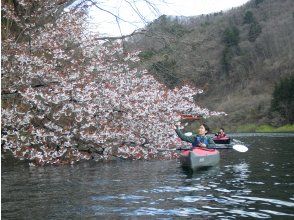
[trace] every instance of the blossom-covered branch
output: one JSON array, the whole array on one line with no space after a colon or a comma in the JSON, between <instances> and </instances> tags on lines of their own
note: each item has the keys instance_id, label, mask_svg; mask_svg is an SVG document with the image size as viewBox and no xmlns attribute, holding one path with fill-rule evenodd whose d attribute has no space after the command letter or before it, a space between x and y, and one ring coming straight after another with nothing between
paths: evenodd
<instances>
[{"instance_id":1,"label":"blossom-covered branch","mask_svg":"<svg viewBox=\"0 0 294 220\"><path fill-rule=\"evenodd\" d=\"M15 157L29 160L34 165L73 163L82 159L108 160L114 157L134 159L171 158L176 156L169 151L160 151L160 149L172 148L179 145L173 129L173 124L179 120L179 115L189 109L201 115L222 114L200 108L194 103L193 96L203 91L187 86L171 90L158 82L147 71L136 68L139 61L138 55L139 51L127 54L123 52L121 43L105 44L96 40L97 36L85 36L84 15L82 11L75 10L61 17L55 25L46 24L41 32L35 33L30 44L30 50L26 41L16 42L11 38L5 39L2 43L2 90L16 95L3 100L2 111L2 150L12 152Z\"/></svg>"}]
</instances>

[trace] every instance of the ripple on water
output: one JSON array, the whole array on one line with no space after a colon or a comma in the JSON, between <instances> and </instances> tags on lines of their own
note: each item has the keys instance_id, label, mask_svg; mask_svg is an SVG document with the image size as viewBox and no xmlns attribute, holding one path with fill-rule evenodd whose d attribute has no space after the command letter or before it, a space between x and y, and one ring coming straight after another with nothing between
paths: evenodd
<instances>
[{"instance_id":1,"label":"ripple on water","mask_svg":"<svg viewBox=\"0 0 294 220\"><path fill-rule=\"evenodd\" d=\"M220 192L229 193L233 191L231 190L230 190L222 188L218 188L214 190L216 190L216 191Z\"/></svg>"},{"instance_id":2,"label":"ripple on water","mask_svg":"<svg viewBox=\"0 0 294 220\"><path fill-rule=\"evenodd\" d=\"M237 209L233 209L235 210L230 210L226 212L233 214L237 214L242 217L246 217L261 218L270 218L270 215L268 215L263 213L255 212L246 211L242 209L243 210L239 209L239 210Z\"/></svg>"},{"instance_id":3,"label":"ripple on water","mask_svg":"<svg viewBox=\"0 0 294 220\"><path fill-rule=\"evenodd\" d=\"M126 213L123 215L127 215L131 216L135 215L140 216L156 216L160 215L173 216L178 216L183 217L193 215L212 215L212 213L204 210L202 210L195 208L190 207L174 209L162 209L151 207L142 207L130 213Z\"/></svg>"},{"instance_id":4,"label":"ripple on water","mask_svg":"<svg viewBox=\"0 0 294 220\"><path fill-rule=\"evenodd\" d=\"M267 202L272 204L285 206L290 207L294 207L294 203L281 200L275 199L262 198L258 197L254 197L238 196L233 196L231 197L243 199L251 201L258 201Z\"/></svg>"},{"instance_id":5,"label":"ripple on water","mask_svg":"<svg viewBox=\"0 0 294 220\"><path fill-rule=\"evenodd\" d=\"M151 190L151 192L156 193L160 193L173 192L171 193L179 192L183 192L200 191L204 191L212 188L210 187L199 185L191 187L190 186L184 187L173 187L169 186L159 187Z\"/></svg>"},{"instance_id":6,"label":"ripple on water","mask_svg":"<svg viewBox=\"0 0 294 220\"><path fill-rule=\"evenodd\" d=\"M250 181L247 181L247 184L262 185L266 184L263 182Z\"/></svg>"},{"instance_id":7,"label":"ripple on water","mask_svg":"<svg viewBox=\"0 0 294 220\"><path fill-rule=\"evenodd\" d=\"M94 201L109 201L119 198L116 196L91 196L91 199Z\"/></svg>"},{"instance_id":8,"label":"ripple on water","mask_svg":"<svg viewBox=\"0 0 294 220\"><path fill-rule=\"evenodd\" d=\"M115 213L121 213L125 212L130 209L127 207L108 207L96 205L93 205L91 208L93 212L94 210L94 216L102 216L112 213L112 214Z\"/></svg>"},{"instance_id":9,"label":"ripple on water","mask_svg":"<svg viewBox=\"0 0 294 220\"><path fill-rule=\"evenodd\" d=\"M109 195L103 196L93 196L90 198L94 201L104 201L121 200L127 201L142 200L146 199L149 197L142 196L132 195L128 195L122 194L118 196L107 196Z\"/></svg>"},{"instance_id":10,"label":"ripple on water","mask_svg":"<svg viewBox=\"0 0 294 220\"><path fill-rule=\"evenodd\" d=\"M280 216L294 216L294 214L289 214L281 212L270 210L260 210L260 211L275 215Z\"/></svg>"},{"instance_id":11,"label":"ripple on water","mask_svg":"<svg viewBox=\"0 0 294 220\"><path fill-rule=\"evenodd\" d=\"M200 196L184 196L182 197L174 198L174 200L179 201L191 203L189 202L195 202L203 200L208 200L204 197Z\"/></svg>"}]
</instances>

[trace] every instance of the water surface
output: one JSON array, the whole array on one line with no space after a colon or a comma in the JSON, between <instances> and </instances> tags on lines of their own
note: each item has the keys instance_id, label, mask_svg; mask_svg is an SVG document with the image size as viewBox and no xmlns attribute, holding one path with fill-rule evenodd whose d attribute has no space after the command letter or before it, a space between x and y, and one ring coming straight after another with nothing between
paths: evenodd
<instances>
[{"instance_id":1,"label":"water surface","mask_svg":"<svg viewBox=\"0 0 294 220\"><path fill-rule=\"evenodd\" d=\"M165 161L122 161L106 163L84 163L72 166L48 167L29 167L21 163L14 163L2 161L1 179L2 205L2 219L98 219L113 218L132 219L136 218L169 219L187 218L204 219L260 219L294 219L294 134L232 134L233 138L242 141L249 146L249 151L245 153L239 153L233 150L221 150L221 160L219 165L210 169L194 172L182 168L177 160Z\"/></svg>"}]
</instances>

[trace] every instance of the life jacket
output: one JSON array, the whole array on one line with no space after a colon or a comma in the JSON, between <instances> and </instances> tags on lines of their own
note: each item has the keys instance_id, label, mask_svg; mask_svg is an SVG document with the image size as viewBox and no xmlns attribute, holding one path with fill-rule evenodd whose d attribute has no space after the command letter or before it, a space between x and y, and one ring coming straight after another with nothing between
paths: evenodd
<instances>
[{"instance_id":1,"label":"life jacket","mask_svg":"<svg viewBox=\"0 0 294 220\"><path fill-rule=\"evenodd\" d=\"M209 143L208 144L208 140L206 136L198 136L198 134L195 138L195 139L192 144L192 147L196 147L200 144L198 143L204 143L207 147Z\"/></svg>"}]
</instances>

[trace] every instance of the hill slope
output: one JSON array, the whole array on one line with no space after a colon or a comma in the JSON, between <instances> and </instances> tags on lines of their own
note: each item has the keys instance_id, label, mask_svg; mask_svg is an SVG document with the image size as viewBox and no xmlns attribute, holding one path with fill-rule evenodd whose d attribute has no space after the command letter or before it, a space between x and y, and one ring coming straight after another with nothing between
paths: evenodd
<instances>
[{"instance_id":1,"label":"hill slope","mask_svg":"<svg viewBox=\"0 0 294 220\"><path fill-rule=\"evenodd\" d=\"M256 0L249 2L243 6L229 11L196 17L174 17L162 16L147 26L147 34L143 37L134 37L127 42L128 48L142 49L141 57L143 66L148 68L161 81L171 87L177 86L187 82L202 88L206 91L202 97L195 97L195 101L201 105L217 111L225 111L229 116L214 121L214 126L225 126L232 130L241 125L249 123L281 125L283 121L279 116L270 114L270 104L275 83L288 76L293 75L294 61L293 63L294 35L294 0Z\"/></svg>"}]
</instances>

